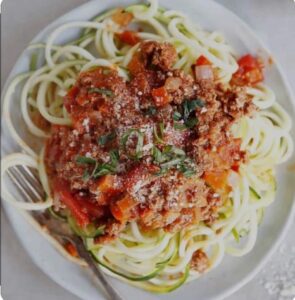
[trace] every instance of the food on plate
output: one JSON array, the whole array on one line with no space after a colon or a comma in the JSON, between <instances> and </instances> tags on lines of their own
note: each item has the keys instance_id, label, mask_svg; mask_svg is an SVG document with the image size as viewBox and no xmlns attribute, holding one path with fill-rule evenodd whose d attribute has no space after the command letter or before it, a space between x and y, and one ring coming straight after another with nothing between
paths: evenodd
<instances>
[{"instance_id":1,"label":"food on plate","mask_svg":"<svg viewBox=\"0 0 295 300\"><path fill-rule=\"evenodd\" d=\"M41 147L38 151L19 135L9 117L11 135L26 154L14 154L3 159L4 171L13 165L37 167L47 198L37 203L20 203L4 189L4 198L22 210L43 210L53 218L57 218L83 239L85 246L106 273L149 291L160 293L169 292L213 269L220 263L226 253L233 256L243 256L254 247L258 226L262 221L265 208L274 201L276 186L274 166L288 160L294 147L290 135L291 121L288 115L276 100L275 95L264 83L264 62L255 53L236 55L220 33L206 31L196 26L180 12L161 8L156 0L150 0L149 5L139 4L110 10L88 22L74 22L62 25L50 34L45 44L31 45L31 71L16 78L9 87L5 97L4 110L8 116L11 97L16 85L24 83L20 97L22 115L27 128L36 137ZM54 44L60 34L72 27L83 28L80 38L62 45ZM74 245L67 243L61 249L66 256L75 261L80 262Z\"/></svg>"}]
</instances>

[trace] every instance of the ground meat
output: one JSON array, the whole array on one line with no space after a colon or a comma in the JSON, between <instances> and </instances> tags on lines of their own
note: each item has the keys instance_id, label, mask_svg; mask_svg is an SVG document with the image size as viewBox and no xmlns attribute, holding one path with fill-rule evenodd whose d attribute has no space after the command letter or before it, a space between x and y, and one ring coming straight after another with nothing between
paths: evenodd
<instances>
[{"instance_id":1,"label":"ground meat","mask_svg":"<svg viewBox=\"0 0 295 300\"><path fill-rule=\"evenodd\" d=\"M206 253L201 250L198 250L194 252L191 262L191 268L199 272L199 273L203 273L208 269L209 265L209 260L206 254Z\"/></svg>"},{"instance_id":2,"label":"ground meat","mask_svg":"<svg viewBox=\"0 0 295 300\"><path fill-rule=\"evenodd\" d=\"M177 55L175 48L170 44L168 43L163 43L161 44L156 42L150 41L146 42L144 42L141 46L141 51L144 63L144 65L148 68L156 67L164 71L167 70L171 69L172 65L176 61Z\"/></svg>"},{"instance_id":3,"label":"ground meat","mask_svg":"<svg viewBox=\"0 0 295 300\"><path fill-rule=\"evenodd\" d=\"M240 163L246 159L246 153L240 150L241 140L233 138L230 132L231 126L244 115L248 115L256 109L242 87L225 88L209 80L195 81L191 75L172 68L177 56L174 47L167 43L143 42L128 65L132 80L125 82L115 70L101 67L82 73L65 98L65 106L73 122L73 126L52 126L51 137L46 141L45 161L51 187L54 195L56 183L62 182L75 205L67 206L61 203L58 195L55 195L55 204L63 209L67 209L73 214L79 210L88 215L90 221L97 225L105 225L105 232L96 242L107 242L115 238L125 227L129 221L137 221L142 228L149 230L161 228L170 232L176 232L187 226L203 221L207 224L212 224L217 216L218 208L222 205L224 198L230 191L228 176L233 172L238 172ZM201 273L206 263L206 254L197 250L192 262ZM160 103L155 103L154 94L159 98Z\"/></svg>"}]
</instances>

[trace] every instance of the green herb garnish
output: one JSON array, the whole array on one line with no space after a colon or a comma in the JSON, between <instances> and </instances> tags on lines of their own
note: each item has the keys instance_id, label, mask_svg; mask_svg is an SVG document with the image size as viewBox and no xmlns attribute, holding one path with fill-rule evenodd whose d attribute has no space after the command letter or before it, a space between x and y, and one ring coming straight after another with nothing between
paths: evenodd
<instances>
[{"instance_id":1,"label":"green herb garnish","mask_svg":"<svg viewBox=\"0 0 295 300\"><path fill-rule=\"evenodd\" d=\"M104 135L100 136L98 139L98 144L100 145L104 145L111 141L116 137L116 133L114 132Z\"/></svg>"},{"instance_id":2,"label":"green herb garnish","mask_svg":"<svg viewBox=\"0 0 295 300\"><path fill-rule=\"evenodd\" d=\"M199 99L194 99L196 100L185 100L182 105L183 109L183 119L186 121L192 112L194 112L197 107L204 107L205 104L203 100Z\"/></svg>"},{"instance_id":3,"label":"green herb garnish","mask_svg":"<svg viewBox=\"0 0 295 300\"><path fill-rule=\"evenodd\" d=\"M88 93L98 93L103 95L110 96L110 97L113 96L113 92L111 90L104 88L90 88L89 90L88 88Z\"/></svg>"},{"instance_id":4,"label":"green herb garnish","mask_svg":"<svg viewBox=\"0 0 295 300\"><path fill-rule=\"evenodd\" d=\"M187 129L186 125L182 123L174 123L173 127L178 130L182 130L180 131Z\"/></svg>"},{"instance_id":5,"label":"green herb garnish","mask_svg":"<svg viewBox=\"0 0 295 300\"><path fill-rule=\"evenodd\" d=\"M198 124L198 118L194 116L190 117L184 122L186 123L184 123L187 128L191 129L196 125Z\"/></svg>"},{"instance_id":6,"label":"green herb garnish","mask_svg":"<svg viewBox=\"0 0 295 300\"><path fill-rule=\"evenodd\" d=\"M92 158L84 156L77 156L76 158L76 162L80 164L96 164L96 160Z\"/></svg>"},{"instance_id":7,"label":"green herb garnish","mask_svg":"<svg viewBox=\"0 0 295 300\"><path fill-rule=\"evenodd\" d=\"M121 140L121 143L124 149L126 150L126 146L129 139L133 137L135 137L137 140L135 151L135 154L128 153L128 156L132 159L136 160L140 159L143 155L143 151L144 135L137 129L130 129L124 134Z\"/></svg>"},{"instance_id":8,"label":"green herb garnish","mask_svg":"<svg viewBox=\"0 0 295 300\"><path fill-rule=\"evenodd\" d=\"M155 124L153 132L154 134L155 139L157 143L164 143L163 136L164 138L164 124L162 123L160 123L156 125Z\"/></svg>"},{"instance_id":9,"label":"green herb garnish","mask_svg":"<svg viewBox=\"0 0 295 300\"><path fill-rule=\"evenodd\" d=\"M146 115L153 116L157 114L157 108L153 106L151 106L145 110L144 113Z\"/></svg>"},{"instance_id":10,"label":"green herb garnish","mask_svg":"<svg viewBox=\"0 0 295 300\"><path fill-rule=\"evenodd\" d=\"M178 111L174 111L176 112L173 112L173 119L174 121L178 121L181 120L182 116Z\"/></svg>"}]
</instances>

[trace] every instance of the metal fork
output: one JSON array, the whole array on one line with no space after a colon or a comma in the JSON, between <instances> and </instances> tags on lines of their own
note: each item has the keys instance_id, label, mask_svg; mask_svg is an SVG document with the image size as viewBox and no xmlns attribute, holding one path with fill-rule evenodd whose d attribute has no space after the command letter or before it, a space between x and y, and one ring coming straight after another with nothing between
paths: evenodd
<instances>
[{"instance_id":1,"label":"metal fork","mask_svg":"<svg viewBox=\"0 0 295 300\"><path fill-rule=\"evenodd\" d=\"M32 212L33 217L43 226L46 226L50 233L55 237L72 242L75 246L80 257L84 259L104 289L107 299L114 300L123 300L109 282L103 273L98 267L93 257L86 249L82 239L63 226L61 221L55 219L54 221L43 213L37 212ZM41 198L45 198L45 193L36 173L31 169L25 166L16 166L9 169L7 173L22 197L27 202L35 202Z\"/></svg>"}]
</instances>

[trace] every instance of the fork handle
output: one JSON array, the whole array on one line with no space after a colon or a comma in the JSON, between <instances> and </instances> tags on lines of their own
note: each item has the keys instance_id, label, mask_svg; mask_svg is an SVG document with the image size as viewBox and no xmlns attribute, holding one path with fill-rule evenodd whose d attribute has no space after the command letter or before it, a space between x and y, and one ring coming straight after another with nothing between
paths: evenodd
<instances>
[{"instance_id":1,"label":"fork handle","mask_svg":"<svg viewBox=\"0 0 295 300\"><path fill-rule=\"evenodd\" d=\"M123 299L110 284L103 273L97 266L92 256L85 248L83 243L80 239L76 241L75 242L79 254L88 264L89 266L100 282L105 290L108 299L111 300L123 300Z\"/></svg>"}]
</instances>

